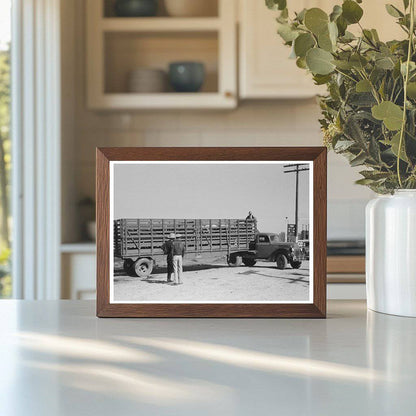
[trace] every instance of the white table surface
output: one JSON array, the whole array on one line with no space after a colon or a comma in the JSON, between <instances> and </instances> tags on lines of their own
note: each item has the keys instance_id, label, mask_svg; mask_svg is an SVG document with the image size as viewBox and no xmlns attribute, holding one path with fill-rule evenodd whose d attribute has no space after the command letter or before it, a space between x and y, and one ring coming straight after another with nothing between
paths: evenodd
<instances>
[{"instance_id":1,"label":"white table surface","mask_svg":"<svg viewBox=\"0 0 416 416\"><path fill-rule=\"evenodd\" d=\"M366 311L365 303L358 301L330 301L328 320L158 319L96 319L94 302L68 301L48 302L0 301L0 412L1 416L131 415L257 415L336 415L390 415L416 415L416 319L395 317Z\"/></svg>"}]
</instances>

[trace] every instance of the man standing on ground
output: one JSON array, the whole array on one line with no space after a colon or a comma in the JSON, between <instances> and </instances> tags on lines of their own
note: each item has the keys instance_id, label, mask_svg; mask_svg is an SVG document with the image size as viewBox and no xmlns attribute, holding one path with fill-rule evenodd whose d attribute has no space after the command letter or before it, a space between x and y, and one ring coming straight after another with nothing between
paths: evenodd
<instances>
[{"instance_id":1,"label":"man standing on ground","mask_svg":"<svg viewBox=\"0 0 416 416\"><path fill-rule=\"evenodd\" d=\"M183 257L185 253L185 244L179 239L181 235L176 235L176 238L172 241L173 262L174 276L176 285L182 284L183 262Z\"/></svg>"},{"instance_id":2,"label":"man standing on ground","mask_svg":"<svg viewBox=\"0 0 416 416\"><path fill-rule=\"evenodd\" d=\"M173 271L174 273L173 256L173 242L175 238L176 237L174 233L171 233L168 237L168 239L162 246L163 253L167 255L167 282L172 282L172 278L171 278Z\"/></svg>"}]
</instances>

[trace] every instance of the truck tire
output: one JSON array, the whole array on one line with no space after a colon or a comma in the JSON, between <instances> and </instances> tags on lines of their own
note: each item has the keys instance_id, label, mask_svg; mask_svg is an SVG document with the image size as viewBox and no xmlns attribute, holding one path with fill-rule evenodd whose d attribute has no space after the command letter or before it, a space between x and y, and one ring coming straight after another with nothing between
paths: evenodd
<instances>
[{"instance_id":1,"label":"truck tire","mask_svg":"<svg viewBox=\"0 0 416 416\"><path fill-rule=\"evenodd\" d=\"M276 262L277 268L282 270L286 268L288 263L287 257L283 254L278 254L276 257Z\"/></svg>"},{"instance_id":2,"label":"truck tire","mask_svg":"<svg viewBox=\"0 0 416 416\"><path fill-rule=\"evenodd\" d=\"M301 266L302 262L300 261L294 261L290 263L292 268L295 269L299 269Z\"/></svg>"},{"instance_id":3,"label":"truck tire","mask_svg":"<svg viewBox=\"0 0 416 416\"><path fill-rule=\"evenodd\" d=\"M241 266L242 262L242 257L240 256L230 255L227 261L229 266L233 267L237 267Z\"/></svg>"},{"instance_id":4,"label":"truck tire","mask_svg":"<svg viewBox=\"0 0 416 416\"><path fill-rule=\"evenodd\" d=\"M243 258L242 260L245 266L249 267L253 267L256 263L256 260L251 258Z\"/></svg>"},{"instance_id":5,"label":"truck tire","mask_svg":"<svg viewBox=\"0 0 416 416\"><path fill-rule=\"evenodd\" d=\"M153 269L153 261L149 259L145 258L144 258L137 260L134 264L134 268L135 274L139 277L146 277L150 275Z\"/></svg>"}]
</instances>

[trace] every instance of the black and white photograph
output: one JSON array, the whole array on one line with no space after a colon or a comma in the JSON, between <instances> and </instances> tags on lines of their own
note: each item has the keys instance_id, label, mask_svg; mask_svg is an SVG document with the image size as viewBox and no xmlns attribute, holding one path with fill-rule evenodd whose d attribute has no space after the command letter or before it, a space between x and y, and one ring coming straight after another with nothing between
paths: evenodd
<instances>
[{"instance_id":1,"label":"black and white photograph","mask_svg":"<svg viewBox=\"0 0 416 416\"><path fill-rule=\"evenodd\" d=\"M110 168L110 242L110 303L313 303L313 293L312 240L313 224L311 211L313 190L312 162L256 161L112 161Z\"/></svg>"}]
</instances>

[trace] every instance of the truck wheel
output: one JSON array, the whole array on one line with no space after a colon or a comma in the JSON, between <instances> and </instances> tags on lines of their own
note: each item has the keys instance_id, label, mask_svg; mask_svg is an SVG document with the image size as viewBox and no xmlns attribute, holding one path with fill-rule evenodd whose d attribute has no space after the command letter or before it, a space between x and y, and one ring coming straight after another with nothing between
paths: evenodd
<instances>
[{"instance_id":1,"label":"truck wheel","mask_svg":"<svg viewBox=\"0 0 416 416\"><path fill-rule=\"evenodd\" d=\"M252 267L256 264L256 260L249 258L243 258L243 260L242 260L245 266L250 267Z\"/></svg>"},{"instance_id":2,"label":"truck wheel","mask_svg":"<svg viewBox=\"0 0 416 416\"><path fill-rule=\"evenodd\" d=\"M288 261L285 255L283 254L278 254L276 257L276 264L278 269L284 269L287 267Z\"/></svg>"},{"instance_id":3,"label":"truck wheel","mask_svg":"<svg viewBox=\"0 0 416 416\"><path fill-rule=\"evenodd\" d=\"M302 262L300 261L294 261L290 263L292 268L295 269L299 269L301 266Z\"/></svg>"},{"instance_id":4,"label":"truck wheel","mask_svg":"<svg viewBox=\"0 0 416 416\"><path fill-rule=\"evenodd\" d=\"M138 277L146 277L150 275L153 269L153 261L149 259L144 258L137 260L134 264L134 268L135 272Z\"/></svg>"},{"instance_id":5,"label":"truck wheel","mask_svg":"<svg viewBox=\"0 0 416 416\"><path fill-rule=\"evenodd\" d=\"M227 261L229 266L233 267L237 267L241 266L242 262L242 257L240 256L230 255Z\"/></svg>"}]
</instances>

